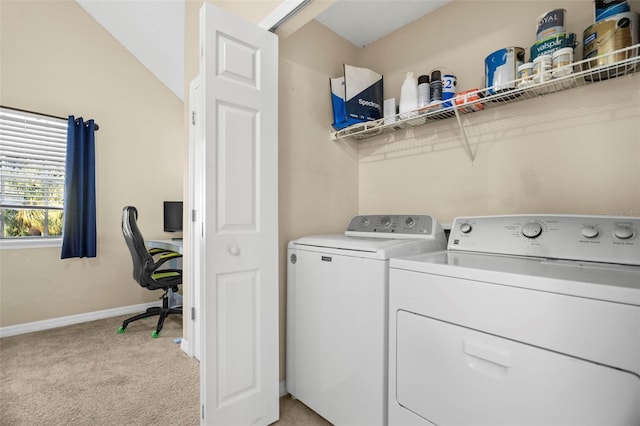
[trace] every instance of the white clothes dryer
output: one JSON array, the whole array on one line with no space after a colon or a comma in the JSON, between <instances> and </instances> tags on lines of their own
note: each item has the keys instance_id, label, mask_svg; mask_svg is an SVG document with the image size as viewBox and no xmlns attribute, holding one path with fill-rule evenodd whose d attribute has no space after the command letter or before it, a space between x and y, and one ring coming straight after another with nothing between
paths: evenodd
<instances>
[{"instance_id":1,"label":"white clothes dryer","mask_svg":"<svg viewBox=\"0 0 640 426\"><path fill-rule=\"evenodd\" d=\"M377 215L353 217L343 234L310 236L291 241L288 246L287 294L286 385L289 393L335 425L366 426L385 425L387 421L387 369L388 291L389 259L394 256L402 256L446 249L446 239L440 224L432 216Z\"/></svg>"},{"instance_id":2,"label":"white clothes dryer","mask_svg":"<svg viewBox=\"0 0 640 426\"><path fill-rule=\"evenodd\" d=\"M391 260L390 278L389 425L492 425L628 425L640 425L640 218L554 215L518 215L456 218L449 237L448 250Z\"/></svg>"}]
</instances>

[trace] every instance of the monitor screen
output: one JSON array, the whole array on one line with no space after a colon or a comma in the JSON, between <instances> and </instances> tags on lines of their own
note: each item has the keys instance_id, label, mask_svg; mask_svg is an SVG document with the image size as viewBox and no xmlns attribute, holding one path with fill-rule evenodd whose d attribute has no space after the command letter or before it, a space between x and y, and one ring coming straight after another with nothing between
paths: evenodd
<instances>
[{"instance_id":1,"label":"monitor screen","mask_svg":"<svg viewBox=\"0 0 640 426\"><path fill-rule=\"evenodd\" d=\"M183 201L164 201L164 232L182 232L183 220Z\"/></svg>"}]
</instances>

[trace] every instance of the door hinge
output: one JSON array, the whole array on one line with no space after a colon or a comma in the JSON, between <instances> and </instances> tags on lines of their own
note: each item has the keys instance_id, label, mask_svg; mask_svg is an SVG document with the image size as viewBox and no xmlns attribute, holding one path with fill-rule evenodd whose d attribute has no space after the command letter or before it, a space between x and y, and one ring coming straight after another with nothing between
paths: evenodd
<instances>
[{"instance_id":1,"label":"door hinge","mask_svg":"<svg viewBox=\"0 0 640 426\"><path fill-rule=\"evenodd\" d=\"M205 418L205 408L204 404L201 404L201 417L203 421Z\"/></svg>"},{"instance_id":2,"label":"door hinge","mask_svg":"<svg viewBox=\"0 0 640 426\"><path fill-rule=\"evenodd\" d=\"M195 320L196 318L196 309L195 307L191 307L191 320Z\"/></svg>"},{"instance_id":3,"label":"door hinge","mask_svg":"<svg viewBox=\"0 0 640 426\"><path fill-rule=\"evenodd\" d=\"M191 119L192 125L195 125L196 123L196 113L197 112L193 111L191 113Z\"/></svg>"},{"instance_id":4,"label":"door hinge","mask_svg":"<svg viewBox=\"0 0 640 426\"><path fill-rule=\"evenodd\" d=\"M196 218L197 216L196 211L194 208L192 211L192 222L196 222Z\"/></svg>"}]
</instances>

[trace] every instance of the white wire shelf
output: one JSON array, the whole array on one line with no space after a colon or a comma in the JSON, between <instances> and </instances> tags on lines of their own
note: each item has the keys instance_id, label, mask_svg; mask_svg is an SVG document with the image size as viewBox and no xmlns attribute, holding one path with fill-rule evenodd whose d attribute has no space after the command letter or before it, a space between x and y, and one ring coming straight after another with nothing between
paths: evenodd
<instances>
[{"instance_id":1,"label":"white wire shelf","mask_svg":"<svg viewBox=\"0 0 640 426\"><path fill-rule=\"evenodd\" d=\"M595 83L612 78L637 72L640 68L640 43L630 47L584 60L553 70L555 75L563 75L559 77L550 77L545 81L535 82L529 77L502 84L499 87L513 87L509 89L498 91L496 87L479 89L473 100L466 100L460 97L459 103L445 108L439 106L435 109L430 107L372 121L359 123L332 133L335 140L346 138L361 140L382 134L393 132L409 127L427 125L431 123L456 117L464 139L467 154L472 161L474 160L460 116L469 113L476 113L490 108L537 97Z\"/></svg>"}]
</instances>

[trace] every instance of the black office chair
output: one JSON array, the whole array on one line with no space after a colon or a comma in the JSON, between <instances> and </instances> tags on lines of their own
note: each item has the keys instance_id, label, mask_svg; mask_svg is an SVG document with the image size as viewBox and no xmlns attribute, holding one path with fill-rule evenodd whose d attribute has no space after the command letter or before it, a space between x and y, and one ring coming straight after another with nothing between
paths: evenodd
<instances>
[{"instance_id":1,"label":"black office chair","mask_svg":"<svg viewBox=\"0 0 640 426\"><path fill-rule=\"evenodd\" d=\"M150 307L143 313L124 320L122 326L118 328L118 333L123 334L129 323L144 318L159 315L158 322L156 328L150 335L154 338L159 337L166 317L170 314L182 314L182 306L176 307L169 307L169 291L178 292L178 284L182 284L182 269L159 269L168 261L183 257L180 253L170 250L155 248L147 249L142 235L137 225L138 212L134 206L128 206L123 208L122 225L123 235L132 257L133 265L133 278L140 285L150 290L163 290L162 307Z\"/></svg>"}]
</instances>

